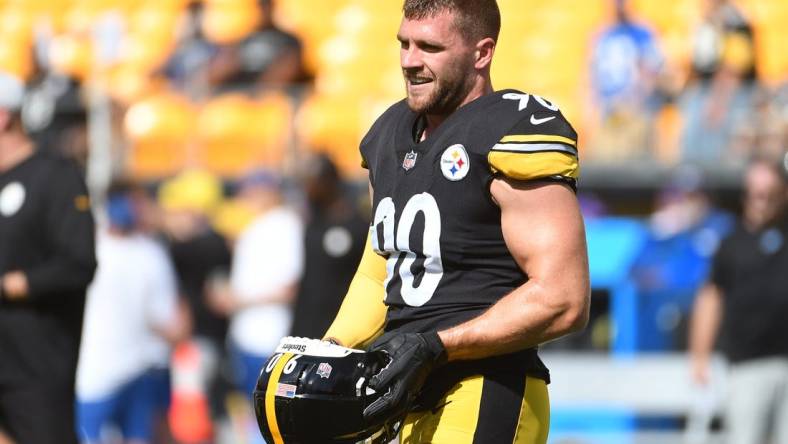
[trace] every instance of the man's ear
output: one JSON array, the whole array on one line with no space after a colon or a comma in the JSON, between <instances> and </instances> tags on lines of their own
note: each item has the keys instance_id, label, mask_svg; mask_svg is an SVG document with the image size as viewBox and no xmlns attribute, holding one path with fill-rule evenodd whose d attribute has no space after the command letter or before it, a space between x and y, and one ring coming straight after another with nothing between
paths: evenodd
<instances>
[{"instance_id":1,"label":"man's ear","mask_svg":"<svg viewBox=\"0 0 788 444\"><path fill-rule=\"evenodd\" d=\"M489 37L487 37L477 42L476 47L476 56L475 69L483 69L489 67L491 64L496 44L495 40Z\"/></svg>"},{"instance_id":2,"label":"man's ear","mask_svg":"<svg viewBox=\"0 0 788 444\"><path fill-rule=\"evenodd\" d=\"M12 116L10 112L4 108L0 108L0 133L6 131L10 126Z\"/></svg>"}]
</instances>

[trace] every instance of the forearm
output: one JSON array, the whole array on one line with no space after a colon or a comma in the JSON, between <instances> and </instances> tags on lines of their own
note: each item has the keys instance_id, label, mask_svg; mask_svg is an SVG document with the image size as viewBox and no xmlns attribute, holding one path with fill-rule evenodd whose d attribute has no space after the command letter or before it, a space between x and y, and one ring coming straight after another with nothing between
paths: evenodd
<instances>
[{"instance_id":1,"label":"forearm","mask_svg":"<svg viewBox=\"0 0 788 444\"><path fill-rule=\"evenodd\" d=\"M477 359L514 352L533 347L581 329L585 327L588 317L588 303L571 303L586 298L582 289L564 290L579 293L573 297L562 297L547 286L531 280L504 297L483 314L455 327L439 332L440 337L444 344L450 361L457 360Z\"/></svg>"},{"instance_id":2,"label":"forearm","mask_svg":"<svg viewBox=\"0 0 788 444\"><path fill-rule=\"evenodd\" d=\"M85 256L81 258L71 258L55 259L38 267L32 268L24 271L28 282L28 296L34 299L71 292L84 292L92 280L96 265L92 257Z\"/></svg>"},{"instance_id":3,"label":"forearm","mask_svg":"<svg viewBox=\"0 0 788 444\"><path fill-rule=\"evenodd\" d=\"M689 348L691 357L696 360L708 360L713 350L719 328L722 312L722 301L716 286L708 284L699 292L694 305L690 326Z\"/></svg>"}]
</instances>

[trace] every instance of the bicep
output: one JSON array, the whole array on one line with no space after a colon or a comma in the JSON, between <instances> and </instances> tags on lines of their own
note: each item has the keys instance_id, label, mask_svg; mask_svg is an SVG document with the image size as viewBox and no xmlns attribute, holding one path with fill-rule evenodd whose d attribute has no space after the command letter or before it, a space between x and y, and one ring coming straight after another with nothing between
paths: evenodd
<instances>
[{"instance_id":1,"label":"bicep","mask_svg":"<svg viewBox=\"0 0 788 444\"><path fill-rule=\"evenodd\" d=\"M502 178L495 179L491 185L491 193L501 210L501 226L506 244L517 263L529 277L529 281L559 290L563 294L568 292L572 294L587 294L589 285L587 252L583 221L575 194L567 185L549 182L520 182Z\"/></svg>"}]
</instances>

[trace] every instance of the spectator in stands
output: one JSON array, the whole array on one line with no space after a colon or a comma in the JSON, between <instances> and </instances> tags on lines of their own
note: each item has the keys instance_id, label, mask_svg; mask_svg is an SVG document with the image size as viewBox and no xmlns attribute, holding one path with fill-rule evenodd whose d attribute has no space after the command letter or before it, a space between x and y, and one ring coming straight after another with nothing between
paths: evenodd
<instances>
[{"instance_id":1,"label":"spectator in stands","mask_svg":"<svg viewBox=\"0 0 788 444\"><path fill-rule=\"evenodd\" d=\"M224 416L224 396L226 392L226 384L219 371L221 361L225 355L225 340L227 329L227 319L224 313L217 313L208 305L206 289L214 277L229 274L231 255L227 242L210 226L209 217L223 197L222 184L218 178L204 171L189 170L164 183L159 189L159 201L164 213L163 225L176 272L181 293L187 300L193 319L193 328L191 340L201 355L200 363L205 366L199 373L208 379L202 383L210 404L212 416L218 418Z\"/></svg>"},{"instance_id":2,"label":"spectator in stands","mask_svg":"<svg viewBox=\"0 0 788 444\"><path fill-rule=\"evenodd\" d=\"M273 0L258 0L262 13L262 20L257 30L238 44L222 46L211 60L208 70L209 81L215 87L222 89L253 91L265 88L282 88L305 80L306 76L302 58L302 44L297 37L277 27L273 20Z\"/></svg>"},{"instance_id":3,"label":"spectator in stands","mask_svg":"<svg viewBox=\"0 0 788 444\"><path fill-rule=\"evenodd\" d=\"M778 160L782 155L787 142L788 116L781 110L780 95L763 86L753 96L753 107L751 112L739 116L737 121L733 122L731 153L736 159L746 159L750 157L764 157Z\"/></svg>"},{"instance_id":4,"label":"spectator in stands","mask_svg":"<svg viewBox=\"0 0 788 444\"><path fill-rule=\"evenodd\" d=\"M702 22L696 30L693 44L692 77L680 100L680 104L685 124L682 139L682 159L710 165L742 165L746 159L730 156L730 140L733 124L752 111L751 96L754 89L756 78L754 59L754 40L752 27L730 0L707 0L707 10Z\"/></svg>"},{"instance_id":5,"label":"spectator in stands","mask_svg":"<svg viewBox=\"0 0 788 444\"><path fill-rule=\"evenodd\" d=\"M207 40L202 32L200 24L204 6L202 2L190 2L178 39L178 45L163 69L164 73L175 88L181 90L191 97L200 98L208 95L208 67L212 58L216 56L218 48Z\"/></svg>"},{"instance_id":6,"label":"spectator in stands","mask_svg":"<svg viewBox=\"0 0 788 444\"><path fill-rule=\"evenodd\" d=\"M721 339L723 353L730 363L725 420L729 444L788 443L788 332L788 298L786 294L788 283L788 224L785 213L787 186L785 165L757 160L747 168L744 180L743 216L740 225L726 238L715 256L709 281L698 294L694 309L690 334L690 355L694 380L701 385L708 382L710 356L717 338ZM771 426L773 431L772 442L767 435Z\"/></svg>"},{"instance_id":7,"label":"spectator in stands","mask_svg":"<svg viewBox=\"0 0 788 444\"><path fill-rule=\"evenodd\" d=\"M602 157L609 161L620 160L632 157L649 155L652 136L652 121L661 101L658 92L658 82L663 66L663 60L656 37L651 30L633 20L626 0L614 0L615 22L603 31L595 42L591 65L592 85L596 109L600 116L601 122L591 149L592 154Z\"/></svg>"},{"instance_id":8,"label":"spectator in stands","mask_svg":"<svg viewBox=\"0 0 788 444\"><path fill-rule=\"evenodd\" d=\"M369 225L368 218L364 217L355 203L348 195L336 166L326 154L314 156L307 161L303 171L303 186L308 202L308 213L304 240L305 254L304 273L300 283L294 313L291 335L319 339L329 327L341 304L362 254Z\"/></svg>"},{"instance_id":9,"label":"spectator in stands","mask_svg":"<svg viewBox=\"0 0 788 444\"><path fill-rule=\"evenodd\" d=\"M133 189L129 184L116 183L110 189L107 196L107 227L100 229L97 239L98 272L88 291L80 358L77 375L78 425L82 443L103 443L102 434L106 427L114 425L128 442L147 443L152 441L155 422L162 413L162 399L168 396L169 386L165 383L169 365L170 345L184 338L188 331L189 323L185 310L179 306L173 268L165 249L149 236L138 231Z\"/></svg>"},{"instance_id":10,"label":"spectator in stands","mask_svg":"<svg viewBox=\"0 0 788 444\"><path fill-rule=\"evenodd\" d=\"M24 86L20 80L0 72L0 439L21 444L72 444L77 442L74 426L74 384L82 326L86 289L95 271L94 226L87 190L80 171L74 162L55 155L50 147L37 146L23 128L21 111Z\"/></svg>"}]
</instances>

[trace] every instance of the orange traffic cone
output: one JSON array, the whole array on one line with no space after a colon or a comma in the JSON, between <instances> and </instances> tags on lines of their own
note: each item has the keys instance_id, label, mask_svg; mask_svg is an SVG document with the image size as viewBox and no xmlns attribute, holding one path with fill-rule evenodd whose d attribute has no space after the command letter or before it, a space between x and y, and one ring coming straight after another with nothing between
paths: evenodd
<instances>
[{"instance_id":1,"label":"orange traffic cone","mask_svg":"<svg viewBox=\"0 0 788 444\"><path fill-rule=\"evenodd\" d=\"M179 442L185 444L201 444L213 442L213 429L209 404L206 394L206 380L199 347L193 342L188 341L180 344L176 347L172 356L172 401L169 413L169 423L173 437Z\"/></svg>"}]
</instances>

